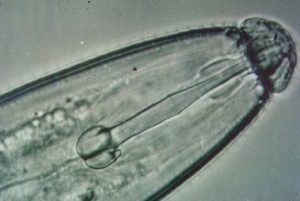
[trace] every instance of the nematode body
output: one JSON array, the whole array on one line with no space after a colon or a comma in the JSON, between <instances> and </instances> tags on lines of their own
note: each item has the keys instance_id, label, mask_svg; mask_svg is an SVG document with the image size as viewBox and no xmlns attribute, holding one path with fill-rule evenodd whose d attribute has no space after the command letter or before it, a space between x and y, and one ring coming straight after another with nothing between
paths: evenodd
<instances>
[{"instance_id":1,"label":"nematode body","mask_svg":"<svg viewBox=\"0 0 300 201\"><path fill-rule=\"evenodd\" d=\"M281 92L287 87L296 63L295 45L289 33L276 22L260 18L247 18L237 27L229 26L190 30L132 45L85 62L17 88L0 96L0 199L5 200L64 200L80 201L103 200L157 200L170 192L209 161L250 123L254 119L273 93Z\"/></svg>"}]
</instances>

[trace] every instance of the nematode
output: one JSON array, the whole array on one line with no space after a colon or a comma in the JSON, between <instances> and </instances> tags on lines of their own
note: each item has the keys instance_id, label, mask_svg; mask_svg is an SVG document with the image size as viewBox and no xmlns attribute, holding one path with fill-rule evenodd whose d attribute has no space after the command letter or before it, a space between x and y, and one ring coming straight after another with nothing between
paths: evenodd
<instances>
[{"instance_id":1,"label":"nematode","mask_svg":"<svg viewBox=\"0 0 300 201\"><path fill-rule=\"evenodd\" d=\"M169 193L209 161L245 128L258 114L273 93L280 93L287 87L296 63L295 45L289 33L276 22L260 18L246 18L238 27L232 26L193 29L135 44L81 63L67 69L24 85L1 95L0 101L0 196L2 200L36 201L41 200L78 200L82 201L103 200L157 200Z\"/></svg>"}]
</instances>

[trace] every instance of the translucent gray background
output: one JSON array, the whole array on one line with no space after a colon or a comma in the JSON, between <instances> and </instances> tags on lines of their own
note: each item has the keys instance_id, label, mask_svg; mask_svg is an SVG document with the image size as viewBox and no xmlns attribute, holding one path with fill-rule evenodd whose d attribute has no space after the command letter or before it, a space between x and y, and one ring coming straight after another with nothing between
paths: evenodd
<instances>
[{"instance_id":1,"label":"translucent gray background","mask_svg":"<svg viewBox=\"0 0 300 201\"><path fill-rule=\"evenodd\" d=\"M246 17L251 16L262 16L279 21L292 33L293 37L298 43L300 30L300 0L275 0L271 1L263 0L252 1L248 0L233 1L171 0L166 1L158 0L153 1L131 0L91 0L90 4L87 0L74 1L70 0L21 0L17 1L9 0L0 0L0 91L6 91L25 82L69 66L78 62L130 43L160 34L197 26L211 26L227 24L236 24ZM274 96L271 102L257 121L253 124L218 157L172 194L165 200L212 201L219 201L240 200L293 201L300 200L300 124L299 120L300 108L300 74L298 68L295 73L288 89L282 93Z\"/></svg>"}]
</instances>

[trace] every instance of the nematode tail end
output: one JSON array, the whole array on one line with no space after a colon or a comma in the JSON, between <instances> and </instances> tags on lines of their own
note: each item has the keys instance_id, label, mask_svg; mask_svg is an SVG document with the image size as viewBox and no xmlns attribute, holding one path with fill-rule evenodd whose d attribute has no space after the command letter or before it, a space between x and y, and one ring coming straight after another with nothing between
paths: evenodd
<instances>
[{"instance_id":1,"label":"nematode tail end","mask_svg":"<svg viewBox=\"0 0 300 201\"><path fill-rule=\"evenodd\" d=\"M296 65L296 57L295 44L290 35L279 23L261 18L249 18L244 20L241 24L241 30L245 33L246 41L246 52L248 57L253 64L254 69L257 74L268 89L272 92L278 93L283 91L287 86Z\"/></svg>"}]
</instances>

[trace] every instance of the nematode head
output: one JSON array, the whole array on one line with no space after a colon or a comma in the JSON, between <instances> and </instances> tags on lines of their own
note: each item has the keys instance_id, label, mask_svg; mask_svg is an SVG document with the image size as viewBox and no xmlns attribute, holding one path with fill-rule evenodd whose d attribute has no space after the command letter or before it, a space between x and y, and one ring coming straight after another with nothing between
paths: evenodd
<instances>
[{"instance_id":1,"label":"nematode head","mask_svg":"<svg viewBox=\"0 0 300 201\"><path fill-rule=\"evenodd\" d=\"M268 20L260 18L248 18L242 22L241 26L241 30L245 33L247 50L246 51L247 55L252 63L255 71L260 78L262 82L264 82L272 92L280 92L284 90L287 86L296 64L296 56L295 45L289 33L279 24L273 21Z\"/></svg>"}]
</instances>

